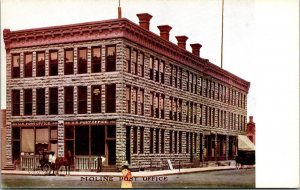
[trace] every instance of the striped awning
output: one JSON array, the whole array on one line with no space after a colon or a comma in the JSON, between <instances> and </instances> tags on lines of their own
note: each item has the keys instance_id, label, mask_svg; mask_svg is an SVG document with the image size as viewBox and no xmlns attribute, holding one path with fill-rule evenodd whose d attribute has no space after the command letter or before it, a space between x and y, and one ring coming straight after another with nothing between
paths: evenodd
<instances>
[{"instance_id":1,"label":"striped awning","mask_svg":"<svg viewBox=\"0 0 300 190\"><path fill-rule=\"evenodd\" d=\"M238 150L252 151L255 150L255 145L251 142L247 136L243 135L238 135Z\"/></svg>"}]
</instances>

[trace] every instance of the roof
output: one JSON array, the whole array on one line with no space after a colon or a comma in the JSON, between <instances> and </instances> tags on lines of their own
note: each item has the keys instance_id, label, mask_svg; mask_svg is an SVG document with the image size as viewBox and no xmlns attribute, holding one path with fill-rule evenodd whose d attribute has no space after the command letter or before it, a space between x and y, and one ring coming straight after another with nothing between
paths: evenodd
<instances>
[{"instance_id":1,"label":"roof","mask_svg":"<svg viewBox=\"0 0 300 190\"><path fill-rule=\"evenodd\" d=\"M251 83L211 63L206 59L199 57L169 41L162 38L158 35L150 31L145 29L125 18L120 19L115 19L66 25L37 28L22 30L10 31L8 28L3 30L4 41L6 50L8 53L12 49L17 48L56 44L76 42L89 41L102 39L119 38L124 38L165 56L183 65L185 65L205 74L217 79L248 93L250 85Z\"/></svg>"}]
</instances>

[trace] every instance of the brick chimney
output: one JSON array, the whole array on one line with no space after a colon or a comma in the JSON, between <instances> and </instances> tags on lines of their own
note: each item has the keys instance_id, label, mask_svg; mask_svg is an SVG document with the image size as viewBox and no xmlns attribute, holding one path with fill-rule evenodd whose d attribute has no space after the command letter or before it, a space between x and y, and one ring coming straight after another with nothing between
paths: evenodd
<instances>
[{"instance_id":1,"label":"brick chimney","mask_svg":"<svg viewBox=\"0 0 300 190\"><path fill-rule=\"evenodd\" d=\"M161 38L165 39L165 40L169 41L169 33L172 28L171 26L167 25L159 25L161 26L157 26L160 31L160 34Z\"/></svg>"},{"instance_id":2,"label":"brick chimney","mask_svg":"<svg viewBox=\"0 0 300 190\"><path fill-rule=\"evenodd\" d=\"M192 54L196 55L196 56L200 57L200 48L203 46L201 44L197 43L195 44L190 44L190 45L192 48Z\"/></svg>"},{"instance_id":3,"label":"brick chimney","mask_svg":"<svg viewBox=\"0 0 300 190\"><path fill-rule=\"evenodd\" d=\"M141 14L137 14L137 16L139 19L139 23L141 27L147 30L149 30L150 22L150 20L152 17L153 16L147 13L139 13Z\"/></svg>"},{"instance_id":4,"label":"brick chimney","mask_svg":"<svg viewBox=\"0 0 300 190\"><path fill-rule=\"evenodd\" d=\"M188 38L187 36L175 36L178 42L178 46L181 48L186 49L186 42Z\"/></svg>"},{"instance_id":5,"label":"brick chimney","mask_svg":"<svg viewBox=\"0 0 300 190\"><path fill-rule=\"evenodd\" d=\"M249 116L249 121L250 119L249 123L253 123L253 116Z\"/></svg>"}]
</instances>

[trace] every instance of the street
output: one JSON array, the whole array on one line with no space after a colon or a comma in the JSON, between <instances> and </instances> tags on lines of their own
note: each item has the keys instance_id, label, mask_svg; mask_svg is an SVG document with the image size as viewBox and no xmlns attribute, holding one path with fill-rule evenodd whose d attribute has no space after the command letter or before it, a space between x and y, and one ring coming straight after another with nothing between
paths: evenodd
<instances>
[{"instance_id":1,"label":"street","mask_svg":"<svg viewBox=\"0 0 300 190\"><path fill-rule=\"evenodd\" d=\"M230 170L212 171L200 172L187 174L171 175L152 177L140 177L132 179L133 187L140 188L255 188L255 168L250 169ZM121 177L96 176L41 176L17 175L1 175L1 181L2 188L73 188L120 188L121 184Z\"/></svg>"}]
</instances>

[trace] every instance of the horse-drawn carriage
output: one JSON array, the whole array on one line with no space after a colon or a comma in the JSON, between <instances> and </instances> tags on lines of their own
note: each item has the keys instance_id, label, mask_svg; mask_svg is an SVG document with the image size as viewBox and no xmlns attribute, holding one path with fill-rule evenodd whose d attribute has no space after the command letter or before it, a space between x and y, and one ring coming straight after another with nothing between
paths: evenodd
<instances>
[{"instance_id":1,"label":"horse-drawn carriage","mask_svg":"<svg viewBox=\"0 0 300 190\"><path fill-rule=\"evenodd\" d=\"M238 153L236 157L236 168L238 169L244 165L255 165L255 145L249 140L247 136L242 135L238 135Z\"/></svg>"},{"instance_id":2,"label":"horse-drawn carriage","mask_svg":"<svg viewBox=\"0 0 300 190\"><path fill-rule=\"evenodd\" d=\"M52 160L52 158L54 154L54 152L53 152L44 151L40 152L41 157L39 160L39 166L37 169L42 171L45 175L50 174L56 172L56 175L64 175L70 175L70 167L73 162L73 159L70 151L69 150L66 156L67 157L57 157L57 158Z\"/></svg>"}]
</instances>

